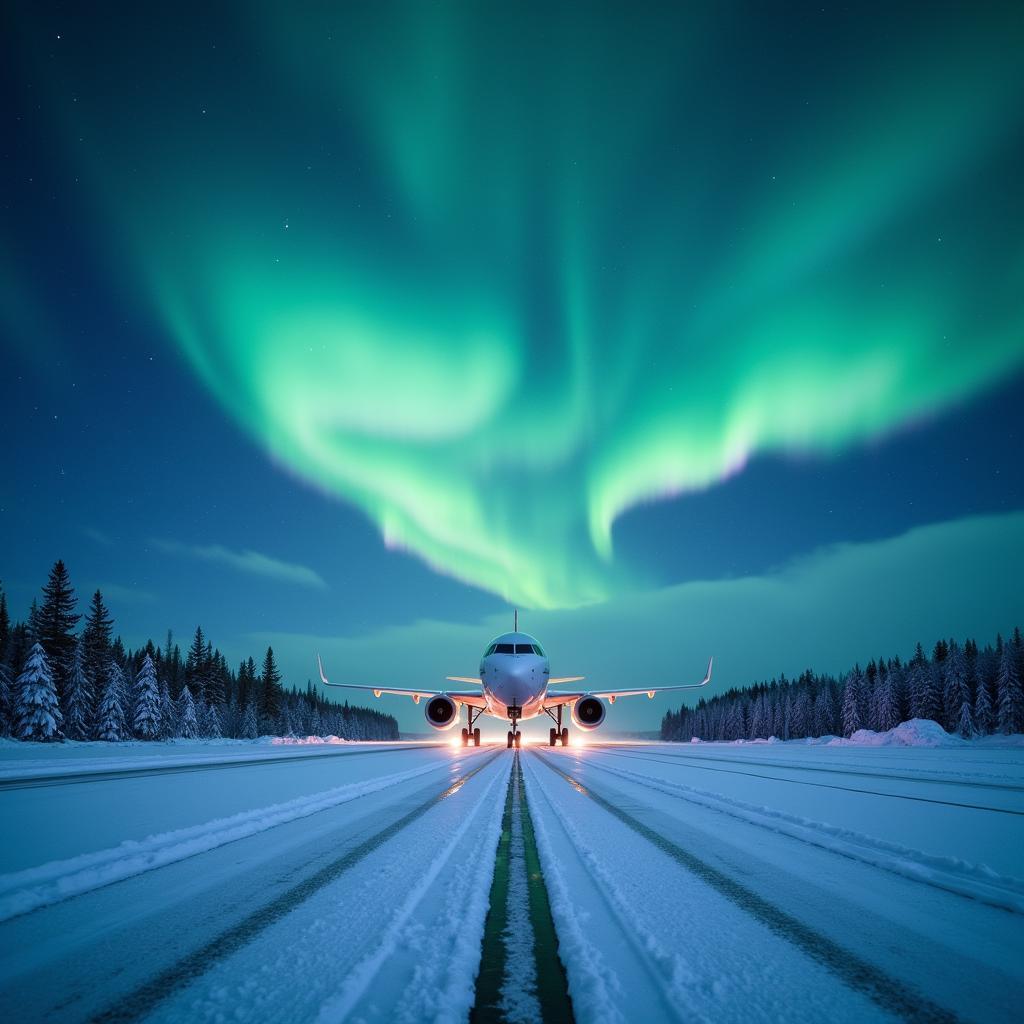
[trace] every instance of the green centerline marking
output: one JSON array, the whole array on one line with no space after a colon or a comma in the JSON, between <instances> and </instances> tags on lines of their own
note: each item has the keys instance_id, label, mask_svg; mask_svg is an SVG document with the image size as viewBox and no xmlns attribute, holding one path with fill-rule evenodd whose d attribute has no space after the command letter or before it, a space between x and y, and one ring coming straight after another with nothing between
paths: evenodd
<instances>
[{"instance_id":1,"label":"green centerline marking","mask_svg":"<svg viewBox=\"0 0 1024 1024\"><path fill-rule=\"evenodd\" d=\"M558 943L528 807L519 754L516 750L507 792L483 941L481 966L477 981L475 1003L470 1018L472 1024L501 1024L522 1018L509 1013L503 991L516 984L516 979L509 976L509 912L511 861L516 854L512 838L517 830L521 835L521 855L525 867L529 922L532 932L535 989L532 994L540 1008L541 1019L549 1024L571 1023L574 1019L565 971L558 954Z\"/></svg>"},{"instance_id":2,"label":"green centerline marking","mask_svg":"<svg viewBox=\"0 0 1024 1024\"><path fill-rule=\"evenodd\" d=\"M538 753L538 757L550 770L700 879L782 938L828 969L850 988L865 995L884 1010L916 1024L955 1024L959 1019L955 1013L929 1000L920 993L793 916L741 883L655 831L556 765L548 757Z\"/></svg>"}]
</instances>

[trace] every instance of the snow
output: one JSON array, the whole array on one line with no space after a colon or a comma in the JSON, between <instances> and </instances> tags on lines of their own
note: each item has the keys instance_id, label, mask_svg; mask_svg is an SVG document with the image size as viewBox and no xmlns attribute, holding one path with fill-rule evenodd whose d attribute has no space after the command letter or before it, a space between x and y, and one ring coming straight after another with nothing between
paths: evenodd
<instances>
[{"instance_id":1,"label":"snow","mask_svg":"<svg viewBox=\"0 0 1024 1024\"><path fill-rule=\"evenodd\" d=\"M866 729L857 730L848 738L831 737L826 739L827 744L834 746L891 746L922 747L954 747L961 746L967 742L961 737L947 732L936 722L926 719L913 719L902 723L889 731L876 732Z\"/></svg>"},{"instance_id":2,"label":"snow","mask_svg":"<svg viewBox=\"0 0 1024 1024\"><path fill-rule=\"evenodd\" d=\"M527 804L513 792L505 1005L509 1019L540 1019L528 990L533 964L520 813L529 808L576 1021L851 1021L905 1019L1015 1020L1024 966L1024 749L1012 738L966 742L912 722L842 743L603 743L592 733L584 747L524 749L520 756ZM466 1021L470 1013L513 754L502 746L467 750L443 744L317 742L295 741L34 744L0 743L0 807L7 839L0 849L0 1014L5 1019L85 1020L115 1011L169 1024L224 1021Z\"/></svg>"}]
</instances>

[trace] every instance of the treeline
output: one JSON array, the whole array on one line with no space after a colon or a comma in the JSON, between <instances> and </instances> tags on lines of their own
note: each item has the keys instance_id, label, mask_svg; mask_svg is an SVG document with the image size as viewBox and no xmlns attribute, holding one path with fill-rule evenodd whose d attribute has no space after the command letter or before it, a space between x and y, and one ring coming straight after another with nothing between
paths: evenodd
<instances>
[{"instance_id":1,"label":"treeline","mask_svg":"<svg viewBox=\"0 0 1024 1024\"><path fill-rule=\"evenodd\" d=\"M898 658L872 660L864 670L858 664L841 679L807 670L796 680L781 678L731 690L663 716L661 739L687 742L692 739L724 741L775 737L782 740L832 735L849 737L860 728L883 732L911 718L929 719L964 737L1024 732L1024 693L1020 684L1024 668L1024 644L1018 627L1008 642L997 636L995 645L979 649L976 641L939 640L928 658L919 642L914 656L906 665Z\"/></svg>"},{"instance_id":2,"label":"treeline","mask_svg":"<svg viewBox=\"0 0 1024 1024\"><path fill-rule=\"evenodd\" d=\"M252 739L260 735L297 736L334 736L356 740L389 740L399 738L395 717L323 698L308 681L305 691L284 688L272 648L268 647L258 671L253 657L245 658L234 672L198 626L185 657L169 630L162 648L149 641L141 650L128 650L114 632L114 623L98 589L93 596L78 632L74 631L83 617L77 611L77 598L64 563L57 561L42 592L42 601L34 600L26 621L11 624L5 594L0 588L0 735L25 740L154 740L232 737Z\"/></svg>"}]
</instances>

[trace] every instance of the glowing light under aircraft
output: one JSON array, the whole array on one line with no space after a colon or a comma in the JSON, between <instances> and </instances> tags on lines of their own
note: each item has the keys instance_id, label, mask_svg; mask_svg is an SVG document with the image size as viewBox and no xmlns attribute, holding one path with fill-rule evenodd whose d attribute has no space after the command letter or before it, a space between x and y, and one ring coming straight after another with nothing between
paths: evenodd
<instances>
[{"instance_id":1,"label":"glowing light under aircraft","mask_svg":"<svg viewBox=\"0 0 1024 1024\"><path fill-rule=\"evenodd\" d=\"M269 100L254 114L238 102L204 103L199 138L196 111L165 101L165 68L133 65L132 90L82 98L68 134L90 139L89 169L132 255L126 275L140 273L167 330L208 388L256 440L293 472L365 510L389 544L414 552L435 567L529 607L566 607L606 598L639 582L612 558L614 520L639 502L716 484L765 451L831 455L975 394L1024 362L1024 252L990 183L1007 174L1006 149L1018 128L1023 82L1012 47L989 45L1006 27L984 10L888 26L870 61L852 60L857 43L830 38L790 75L747 76L743 69L765 59L756 25L735 36L731 61L704 62L752 11L685 10L536 13L470 5L341 7L301 19L269 7L255 23Z\"/></svg>"}]
</instances>

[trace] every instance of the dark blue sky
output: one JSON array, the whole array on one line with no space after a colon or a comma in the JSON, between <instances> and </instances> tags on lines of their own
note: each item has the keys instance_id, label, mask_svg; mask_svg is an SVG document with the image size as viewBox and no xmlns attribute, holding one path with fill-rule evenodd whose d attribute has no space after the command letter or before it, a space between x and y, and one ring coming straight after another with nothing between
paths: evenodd
<instances>
[{"instance_id":1,"label":"dark blue sky","mask_svg":"<svg viewBox=\"0 0 1024 1024\"><path fill-rule=\"evenodd\" d=\"M455 5L416 17L408 6L337 14L218 7L208 15L94 18L67 6L15 5L0 71L0 369L0 576L15 617L23 617L55 558L64 558L82 597L101 586L128 644L202 627L233 661L274 640L291 682L305 684L315 644L333 653L335 673L400 684L427 672L465 673L515 602L560 641L555 670L654 677L698 671L711 639L683 631L686 653L639 649L622 665L607 651L704 600L722 610L711 623L726 686L826 659L825 670L880 653L869 636L907 649L949 631L1009 629L1021 615L1024 304L1021 19L995 7L944 11L926 30L906 13L877 14L870 25L848 12L796 7L763 23L754 9L627 18L613 7L584 16L530 9L502 32ZM828 614L751 648L725 597L760 585L834 597ZM849 565L877 566L880 551L904 568L900 580L846 575ZM872 588L901 589L905 621L870 606ZM650 726L665 708L628 711L626 724ZM625 636L586 641L610 619ZM736 604L757 619L757 599L745 591Z\"/></svg>"}]
</instances>

